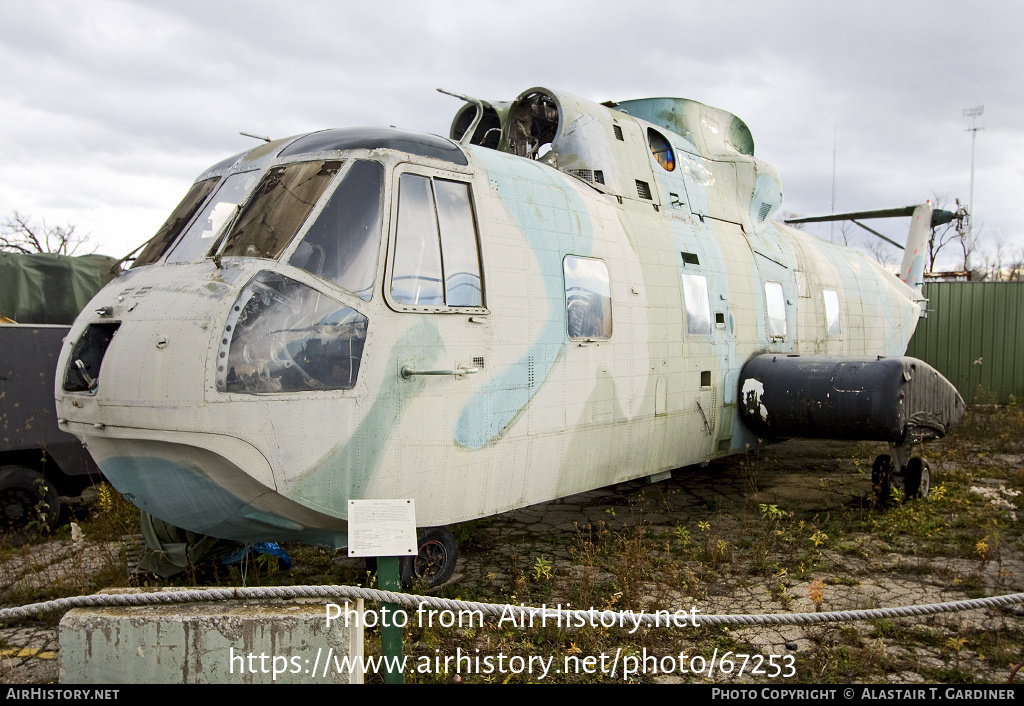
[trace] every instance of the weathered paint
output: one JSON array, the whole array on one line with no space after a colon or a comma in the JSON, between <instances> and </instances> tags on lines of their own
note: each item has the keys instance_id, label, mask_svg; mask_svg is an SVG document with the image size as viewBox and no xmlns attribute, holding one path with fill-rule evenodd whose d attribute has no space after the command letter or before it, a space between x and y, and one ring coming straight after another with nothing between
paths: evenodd
<instances>
[{"instance_id":1,"label":"weathered paint","mask_svg":"<svg viewBox=\"0 0 1024 706\"><path fill-rule=\"evenodd\" d=\"M738 373L749 358L763 352L866 356L902 354L920 312L913 290L858 254L771 221L783 198L776 170L753 156L753 140L738 117L691 101L658 98L668 117L650 122L575 96L534 88L502 107L500 149L483 148L484 133L461 140L466 164L394 148L416 135L379 131L383 146L329 149L335 139L356 145L357 130L289 140L223 162L201 178L319 158L345 162L333 183L343 182L354 159L375 159L385 167L382 226L373 293L368 301L288 262L333 191L329 188L278 260L228 256L170 265L159 258L110 284L87 310L111 305L120 327L106 352L95 393L57 391L58 407L68 429L82 437L106 472L160 511L162 520L246 539L284 536L341 545L349 498L415 498L420 525L439 525L483 516L631 478L648 476L740 450L755 439L738 417ZM349 389L246 394L218 389L217 368L227 348L229 311L252 278L264 270L279 273L366 317L368 323L356 385ZM479 244L484 300L479 307L411 306L392 290L401 173L469 184ZM564 263L567 256L599 260L609 275L611 336L569 337ZM689 334L683 277L706 278L709 329ZM784 294L786 336L769 337L765 283L778 282ZM842 333L829 335L825 325L824 289L838 293ZM670 172L647 143L654 129L673 149ZM421 370L477 369L472 375L401 377L403 366ZM96 317L87 314L73 328L60 363L65 370L73 345ZM538 134L552 135L550 152L539 157L527 138L533 120ZM203 506L201 523L186 497L207 492L223 510ZM158 467L167 469L167 481L135 481ZM455 124L472 125L461 112Z\"/></svg>"}]
</instances>

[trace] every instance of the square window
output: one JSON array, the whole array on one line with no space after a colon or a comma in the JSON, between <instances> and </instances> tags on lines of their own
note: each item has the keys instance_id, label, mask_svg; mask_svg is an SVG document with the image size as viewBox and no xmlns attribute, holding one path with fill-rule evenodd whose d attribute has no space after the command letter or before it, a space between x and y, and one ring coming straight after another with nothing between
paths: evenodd
<instances>
[{"instance_id":1,"label":"square window","mask_svg":"<svg viewBox=\"0 0 1024 706\"><path fill-rule=\"evenodd\" d=\"M764 284L765 289L768 323L768 336L773 339L783 339L787 335L786 304L783 287L780 282L769 281Z\"/></svg>"},{"instance_id":2,"label":"square window","mask_svg":"<svg viewBox=\"0 0 1024 706\"><path fill-rule=\"evenodd\" d=\"M606 264L601 260L571 256L565 256L563 264L565 284L567 315L567 330L570 340L609 339L612 331L612 318L609 275Z\"/></svg>"}]
</instances>

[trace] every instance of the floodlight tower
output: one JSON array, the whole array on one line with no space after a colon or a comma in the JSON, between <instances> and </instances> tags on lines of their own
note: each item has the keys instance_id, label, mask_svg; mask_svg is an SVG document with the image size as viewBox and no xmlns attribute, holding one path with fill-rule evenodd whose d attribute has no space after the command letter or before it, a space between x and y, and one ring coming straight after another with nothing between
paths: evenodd
<instances>
[{"instance_id":1,"label":"floodlight tower","mask_svg":"<svg viewBox=\"0 0 1024 706\"><path fill-rule=\"evenodd\" d=\"M974 108L968 108L963 110L963 116L971 118L971 126L965 130L972 134L972 148L970 186L970 193L968 205L968 233L967 246L965 258L965 270L970 272L970 256L974 249L973 226L973 217L974 211L973 207L974 173L975 144L977 131L985 128L982 126L976 126L976 119L984 114L984 106L978 106Z\"/></svg>"}]
</instances>

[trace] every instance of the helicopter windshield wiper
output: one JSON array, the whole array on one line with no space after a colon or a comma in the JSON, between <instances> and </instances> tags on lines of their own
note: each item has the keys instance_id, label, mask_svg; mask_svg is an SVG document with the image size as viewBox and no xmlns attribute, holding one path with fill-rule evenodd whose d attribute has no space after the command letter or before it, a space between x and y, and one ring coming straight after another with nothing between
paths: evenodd
<instances>
[{"instance_id":1,"label":"helicopter windshield wiper","mask_svg":"<svg viewBox=\"0 0 1024 706\"><path fill-rule=\"evenodd\" d=\"M230 231L233 227L241 212L242 208L241 204L237 204L234 209L234 213L231 217L224 225L221 232L221 237ZM223 269L221 262L222 253L225 245L225 241L219 240L215 248L214 252L210 257L218 269Z\"/></svg>"}]
</instances>

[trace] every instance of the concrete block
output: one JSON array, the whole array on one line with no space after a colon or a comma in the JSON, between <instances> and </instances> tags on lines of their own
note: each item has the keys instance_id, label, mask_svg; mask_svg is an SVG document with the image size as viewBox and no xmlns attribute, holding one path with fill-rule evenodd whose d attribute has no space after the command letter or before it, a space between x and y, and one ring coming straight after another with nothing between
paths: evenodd
<instances>
[{"instance_id":1,"label":"concrete block","mask_svg":"<svg viewBox=\"0 0 1024 706\"><path fill-rule=\"evenodd\" d=\"M181 683L363 683L362 669L349 670L347 658L358 658L357 665L362 666L363 634L360 620L335 619L327 626L327 604L334 603L353 612L349 614L363 616L363 600L349 603L319 599L297 599L291 600L237 601L129 607L80 608L68 612L59 624L61 684Z\"/></svg>"}]
</instances>

